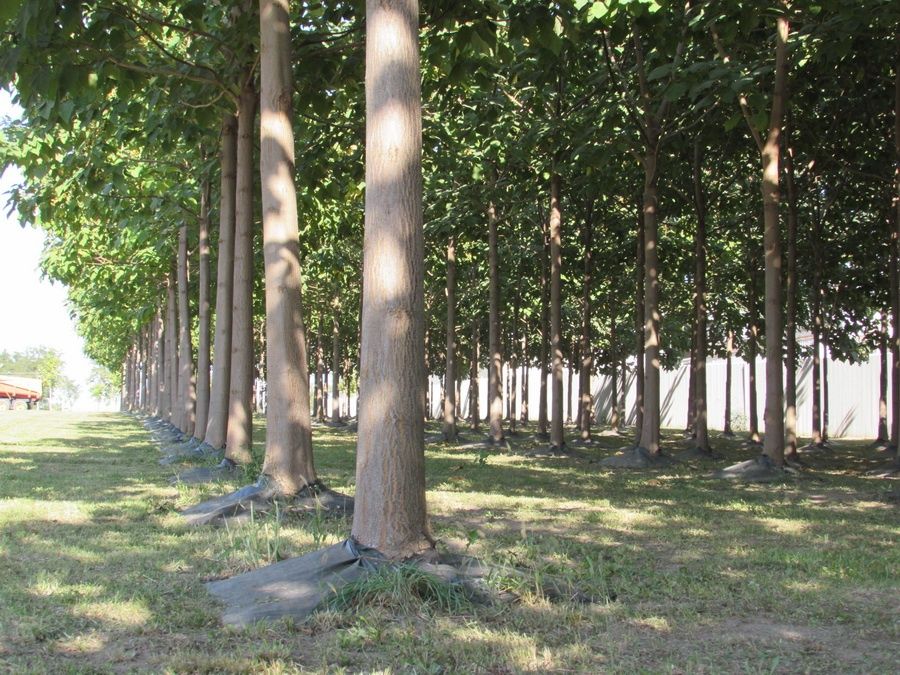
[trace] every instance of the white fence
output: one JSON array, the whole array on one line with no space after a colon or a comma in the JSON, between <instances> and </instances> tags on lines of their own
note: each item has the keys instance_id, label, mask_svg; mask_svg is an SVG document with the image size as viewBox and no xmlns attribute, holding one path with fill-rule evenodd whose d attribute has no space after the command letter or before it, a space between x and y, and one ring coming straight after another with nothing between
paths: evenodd
<instances>
[{"instance_id":1,"label":"white fence","mask_svg":"<svg viewBox=\"0 0 900 675\"><path fill-rule=\"evenodd\" d=\"M878 421L879 356L875 351L868 361L856 364L829 361L829 435L834 438L863 438L876 436ZM675 370L661 372L661 423L664 428L685 428L687 421L689 363L686 358ZM709 359L706 366L709 428L722 429L724 424L726 367L725 359ZM739 357L732 360L732 428L736 431L746 430L749 418L749 364ZM801 436L810 436L812 428L812 368L811 357L801 361L797 376L798 431ZM591 380L596 420L600 423L607 421L610 410L610 377L594 376ZM530 420L536 420L538 413L540 374L538 369L532 368L528 370L529 384L528 410ZM757 399L760 430L764 432L765 376L765 359L759 358L756 365L757 379ZM441 413L442 382L440 377L430 376L428 385L431 417L438 417ZM626 424L632 424L634 420L635 385L632 362L627 379ZM573 374L570 393L568 371L563 371L564 409L568 413L570 397L575 411L578 382L577 374ZM483 417L487 411L487 374L484 370L479 373L479 411ZM469 383L467 373L460 386L462 415L467 416L469 407ZM342 413L347 415L348 401L341 382L340 400ZM517 386L518 414L521 409L521 369L519 369ZM349 415L356 415L356 395L349 400ZM330 416L331 400L329 391L325 412ZM504 366L504 397L506 371ZM549 381L548 377L548 412L549 408ZM313 383L311 378L310 386L312 395Z\"/></svg>"}]
</instances>

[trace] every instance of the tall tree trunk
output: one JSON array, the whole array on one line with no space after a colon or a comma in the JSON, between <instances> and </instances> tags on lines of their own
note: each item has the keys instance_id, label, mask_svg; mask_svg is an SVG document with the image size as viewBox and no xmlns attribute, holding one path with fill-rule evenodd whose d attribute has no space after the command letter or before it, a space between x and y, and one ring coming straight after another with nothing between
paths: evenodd
<instances>
[{"instance_id":1,"label":"tall tree trunk","mask_svg":"<svg viewBox=\"0 0 900 675\"><path fill-rule=\"evenodd\" d=\"M509 364L511 383L510 390L510 432L515 433L517 429L518 417L518 374L519 362L517 348L516 331L520 323L520 315L521 297L518 291L516 293L513 311L513 327L509 334L510 356L510 364Z\"/></svg>"},{"instance_id":2,"label":"tall tree trunk","mask_svg":"<svg viewBox=\"0 0 900 675\"><path fill-rule=\"evenodd\" d=\"M813 218L812 243L813 253L812 324L811 330L813 339L812 374L812 445L819 446L823 444L822 427L822 414L821 405L822 399L821 376L821 351L823 324L822 304L823 290L822 269L823 261L821 213L817 212Z\"/></svg>"},{"instance_id":3,"label":"tall tree trunk","mask_svg":"<svg viewBox=\"0 0 900 675\"><path fill-rule=\"evenodd\" d=\"M232 331L229 409L226 438L226 459L237 464L248 464L252 459L252 400L254 357L252 315L253 255L253 174L254 122L256 114L257 96L253 86L251 72L244 72L241 78L244 83L239 100L237 142L234 257L233 264Z\"/></svg>"},{"instance_id":4,"label":"tall tree trunk","mask_svg":"<svg viewBox=\"0 0 900 675\"><path fill-rule=\"evenodd\" d=\"M782 290L782 261L779 219L779 166L780 138L785 99L787 71L786 44L789 33L789 24L786 17L780 15L777 20L775 79L767 140L761 150L763 172L761 188L764 214L766 369L765 434L763 452L773 464L779 467L783 466L785 441L784 424L783 366L782 351L783 347Z\"/></svg>"},{"instance_id":5,"label":"tall tree trunk","mask_svg":"<svg viewBox=\"0 0 900 675\"><path fill-rule=\"evenodd\" d=\"M528 347L528 332L527 327L523 327L522 346L522 362L521 367L522 371L521 376L522 396L521 413L520 420L524 426L529 422L529 402L528 404L530 377L529 370Z\"/></svg>"},{"instance_id":6,"label":"tall tree trunk","mask_svg":"<svg viewBox=\"0 0 900 675\"><path fill-rule=\"evenodd\" d=\"M706 376L706 342L707 320L706 289L706 201L702 181L702 150L699 142L695 142L694 149L693 174L695 208L697 215L697 226L695 234L695 272L694 276L695 292L695 314L694 321L695 329L694 362L692 371L694 375L694 398L692 426L695 438L695 446L704 452L710 451L708 428L708 414Z\"/></svg>"},{"instance_id":7,"label":"tall tree trunk","mask_svg":"<svg viewBox=\"0 0 900 675\"><path fill-rule=\"evenodd\" d=\"M645 174L643 198L644 252L644 376L643 404L644 410L639 445L653 455L660 455L660 317L658 301L659 295L658 227L657 164L660 139L656 136L650 139L643 161Z\"/></svg>"},{"instance_id":8,"label":"tall tree trunk","mask_svg":"<svg viewBox=\"0 0 900 675\"><path fill-rule=\"evenodd\" d=\"M747 345L747 354L749 370L749 431L748 436L750 441L755 444L760 444L758 412L757 375L758 340L759 328L758 323L757 270L752 269L748 289L748 304L750 308L750 321Z\"/></svg>"},{"instance_id":9,"label":"tall tree trunk","mask_svg":"<svg viewBox=\"0 0 900 675\"><path fill-rule=\"evenodd\" d=\"M340 334L338 318L336 314L333 318L332 343L333 343L332 354L332 382L331 389L333 393L332 398L332 404L331 419L332 423L336 424L340 423L340 391L339 387L340 359Z\"/></svg>"},{"instance_id":10,"label":"tall tree trunk","mask_svg":"<svg viewBox=\"0 0 900 675\"><path fill-rule=\"evenodd\" d=\"M171 419L171 403L169 385L168 343L169 331L166 307L164 307L157 311L160 318L158 330L159 347L157 367L159 410L159 418L166 421Z\"/></svg>"},{"instance_id":11,"label":"tall tree trunk","mask_svg":"<svg viewBox=\"0 0 900 675\"><path fill-rule=\"evenodd\" d=\"M473 431L477 431L480 427L479 393L479 382L478 378L479 374L480 348L480 327L478 321L473 321L472 352L470 362L469 410L471 421L471 427Z\"/></svg>"},{"instance_id":12,"label":"tall tree trunk","mask_svg":"<svg viewBox=\"0 0 900 675\"><path fill-rule=\"evenodd\" d=\"M644 288L645 248L645 230L643 220L643 203L640 199L638 203L637 234L636 240L637 250L636 254L635 317L636 352L635 381L635 443L640 444L644 420L644 389L645 381L644 374L645 340L644 319L645 311Z\"/></svg>"},{"instance_id":13,"label":"tall tree trunk","mask_svg":"<svg viewBox=\"0 0 900 675\"><path fill-rule=\"evenodd\" d=\"M829 441L829 378L828 374L829 352L828 341L827 324L823 324L822 339L822 348L823 352L822 359L822 438L823 445Z\"/></svg>"},{"instance_id":14,"label":"tall tree trunk","mask_svg":"<svg viewBox=\"0 0 900 675\"><path fill-rule=\"evenodd\" d=\"M561 451L565 446L563 423L563 364L561 322L561 214L560 202L561 180L559 174L554 172L551 179L549 231L550 247L550 285L551 341L553 374L551 395L552 409L550 439L551 447Z\"/></svg>"},{"instance_id":15,"label":"tall tree trunk","mask_svg":"<svg viewBox=\"0 0 900 675\"><path fill-rule=\"evenodd\" d=\"M892 305L893 333L891 342L892 364L892 403L890 444L895 454L900 458L900 270L898 270L898 256L900 256L900 60L895 65L895 116L894 137L895 143L894 202L895 209L893 225L890 238L891 244L890 296Z\"/></svg>"},{"instance_id":16,"label":"tall tree trunk","mask_svg":"<svg viewBox=\"0 0 900 675\"><path fill-rule=\"evenodd\" d=\"M617 431L621 431L625 421L625 415L628 381L627 360L623 358L620 364L620 383L618 395L617 424L613 428Z\"/></svg>"},{"instance_id":17,"label":"tall tree trunk","mask_svg":"<svg viewBox=\"0 0 900 675\"><path fill-rule=\"evenodd\" d=\"M548 373L549 341L550 330L549 307L550 301L547 274L550 254L549 231L549 222L542 220L543 253L540 264L541 339L539 364L540 368L540 380L538 410L538 420L537 437L542 438L549 438L548 429L547 383Z\"/></svg>"},{"instance_id":18,"label":"tall tree trunk","mask_svg":"<svg viewBox=\"0 0 900 675\"><path fill-rule=\"evenodd\" d=\"M418 47L418 0L366 0L366 207L361 372L363 402L357 445L356 493L352 537L359 543L376 549L390 559L408 557L429 546L430 537L425 498L423 387L425 380L422 206L421 199L421 104Z\"/></svg>"},{"instance_id":19,"label":"tall tree trunk","mask_svg":"<svg viewBox=\"0 0 900 675\"><path fill-rule=\"evenodd\" d=\"M180 418L182 422L181 428L187 438L193 436L194 427L195 393L193 366L193 348L191 338L191 323L189 313L188 284L188 258L187 254L188 242L188 234L187 225L183 224L179 231L177 283L177 298L179 321L179 367L178 382L179 400L181 408Z\"/></svg>"},{"instance_id":20,"label":"tall tree trunk","mask_svg":"<svg viewBox=\"0 0 900 675\"><path fill-rule=\"evenodd\" d=\"M591 284L594 202L592 198L586 203L586 212L582 231L583 259L582 282L582 324L580 346L581 360L579 376L579 428L581 441L591 441L592 394L590 383L591 374L593 367L591 324ZM615 410L616 402L615 383L611 395L611 407ZM615 320L613 319L610 341L614 343Z\"/></svg>"},{"instance_id":21,"label":"tall tree trunk","mask_svg":"<svg viewBox=\"0 0 900 675\"><path fill-rule=\"evenodd\" d=\"M889 443L887 394L888 388L888 360L887 356L888 326L886 312L883 312L881 329L879 337L879 418L877 437L877 442L882 443Z\"/></svg>"},{"instance_id":22,"label":"tall tree trunk","mask_svg":"<svg viewBox=\"0 0 900 675\"><path fill-rule=\"evenodd\" d=\"M182 411L178 397L178 362L177 305L177 298L175 282L177 274L175 262L173 258L167 283L166 324L166 335L167 381L169 420L171 424L180 430L182 422L180 416Z\"/></svg>"},{"instance_id":23,"label":"tall tree trunk","mask_svg":"<svg viewBox=\"0 0 900 675\"><path fill-rule=\"evenodd\" d=\"M160 382L159 375L160 353L162 337L161 324L159 312L157 311L153 318L150 328L151 345L149 357L148 405L148 411L151 416L156 417L160 417Z\"/></svg>"},{"instance_id":24,"label":"tall tree trunk","mask_svg":"<svg viewBox=\"0 0 900 675\"><path fill-rule=\"evenodd\" d=\"M732 367L733 363L734 343L733 331L728 328L726 339L726 370L725 393L723 433L726 436L734 436L731 424L732 412L732 384L733 372Z\"/></svg>"},{"instance_id":25,"label":"tall tree trunk","mask_svg":"<svg viewBox=\"0 0 900 675\"><path fill-rule=\"evenodd\" d=\"M324 388L325 376L324 351L322 337L322 326L320 325L317 334L316 357L315 394L315 410L314 414L319 423L324 422L325 414L325 395Z\"/></svg>"},{"instance_id":26,"label":"tall tree trunk","mask_svg":"<svg viewBox=\"0 0 900 675\"><path fill-rule=\"evenodd\" d=\"M785 180L788 204L787 215L787 239L785 289L786 301L785 332L785 456L794 460L797 456L797 405L796 382L797 360L796 326L797 318L797 234L798 218L797 199L793 160L794 150L790 142L790 127L785 124L785 150L784 154Z\"/></svg>"},{"instance_id":27,"label":"tall tree trunk","mask_svg":"<svg viewBox=\"0 0 900 675\"><path fill-rule=\"evenodd\" d=\"M497 244L497 217L495 207L492 203L488 205L487 213L489 232L489 349L488 376L489 440L491 444L500 444L504 438L502 419L503 415L503 399L501 390L502 358L500 343L500 298Z\"/></svg>"},{"instance_id":28,"label":"tall tree trunk","mask_svg":"<svg viewBox=\"0 0 900 675\"><path fill-rule=\"evenodd\" d=\"M198 342L196 388L196 414L194 436L197 440L202 441L207 430L210 396L210 278L209 211L210 185L207 177L203 182L201 190L198 248L199 263L198 268L199 289L198 294Z\"/></svg>"},{"instance_id":29,"label":"tall tree trunk","mask_svg":"<svg viewBox=\"0 0 900 675\"><path fill-rule=\"evenodd\" d=\"M448 243L447 254L447 292L446 355L445 392L443 410L442 435L445 441L455 442L457 438L456 409L457 404L456 387L457 376L456 357L456 328L455 324L456 296L456 240L455 235L451 235Z\"/></svg>"},{"instance_id":30,"label":"tall tree trunk","mask_svg":"<svg viewBox=\"0 0 900 675\"><path fill-rule=\"evenodd\" d=\"M693 309L690 328L690 341L688 377L688 396L687 415L685 425L685 434L694 435L696 391L697 347L697 313L696 271L694 277L693 302Z\"/></svg>"},{"instance_id":31,"label":"tall tree trunk","mask_svg":"<svg viewBox=\"0 0 900 675\"><path fill-rule=\"evenodd\" d=\"M262 188L264 265L265 269L267 397L266 416L266 446L263 473L273 481L281 494L294 494L317 481L314 465L309 408L309 382L307 366L306 339L302 308L296 189L294 183L294 142L292 124L292 83L289 10L289 0L260 0L260 67L261 77L260 100L260 175Z\"/></svg>"},{"instance_id":32,"label":"tall tree trunk","mask_svg":"<svg viewBox=\"0 0 900 675\"><path fill-rule=\"evenodd\" d=\"M567 381L565 390L566 394L565 398L566 410L565 423L570 425L573 421L573 411L575 407L574 402L576 398L573 383L574 376L578 362L580 361L580 352L577 345L573 348L570 343L569 365L565 368ZM576 423L575 426L580 428L580 423ZM579 374L579 382L580 380L580 372Z\"/></svg>"},{"instance_id":33,"label":"tall tree trunk","mask_svg":"<svg viewBox=\"0 0 900 675\"><path fill-rule=\"evenodd\" d=\"M229 404L230 380L231 375L233 283L235 216L236 164L236 152L237 118L230 114L224 117L221 134L220 165L221 169L219 221L219 232L216 289L215 330L213 349L212 378L210 392L208 419L205 431L204 442L217 450L225 446Z\"/></svg>"}]
</instances>

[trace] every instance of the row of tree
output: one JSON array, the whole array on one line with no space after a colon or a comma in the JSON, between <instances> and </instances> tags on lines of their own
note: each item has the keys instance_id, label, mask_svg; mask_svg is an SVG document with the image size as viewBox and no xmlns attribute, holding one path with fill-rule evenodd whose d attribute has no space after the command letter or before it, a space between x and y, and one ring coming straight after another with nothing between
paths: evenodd
<instances>
[{"instance_id":1,"label":"row of tree","mask_svg":"<svg viewBox=\"0 0 900 675\"><path fill-rule=\"evenodd\" d=\"M288 494L316 483L309 420L331 365L332 389L360 387L357 510L361 522L398 501L387 486L413 481L389 521L405 523L388 536L370 523L353 529L393 552L422 544L425 490L420 490L425 372L444 376L444 436L455 439L460 378L487 364L490 440L503 440L501 372L536 365L541 369L538 425L557 449L564 449L562 368L567 364L579 372L579 427L585 440L591 435L591 373L612 373L619 389L630 371L638 380L637 445L652 459L661 455L659 370L687 353L693 358L690 424L700 451L708 452L704 363L710 353L766 354L765 456L778 467L795 451L797 329L806 327L838 359L859 359L877 347L894 352L893 442L900 430L897 252L897 20L894 3L782 2L663 3L652 0L486 1L423 4L408 2L356 3L236 3L25 0L3 36L5 81L15 86L25 119L4 129L4 159L21 165L27 179L14 196L22 218L39 222L50 234L44 269L65 283L92 357L124 372L128 404L143 404L238 464L249 461L253 376L266 380L268 431L264 471ZM527 376L509 388L527 402ZM315 396L309 394L309 371L316 372Z\"/></svg>"}]
</instances>

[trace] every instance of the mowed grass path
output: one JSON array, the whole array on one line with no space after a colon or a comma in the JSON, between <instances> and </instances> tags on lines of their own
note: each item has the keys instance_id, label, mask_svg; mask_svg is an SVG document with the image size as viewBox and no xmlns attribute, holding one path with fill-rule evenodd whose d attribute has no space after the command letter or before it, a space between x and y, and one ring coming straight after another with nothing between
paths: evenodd
<instances>
[{"instance_id":1,"label":"mowed grass path","mask_svg":"<svg viewBox=\"0 0 900 675\"><path fill-rule=\"evenodd\" d=\"M577 458L557 459L468 451L437 444L428 445L428 495L435 533L444 545L475 554L501 570L490 583L517 596L519 601L467 607L460 615L429 607L392 604L391 599L360 610L326 611L303 623L281 622L239 631L223 628L202 583L338 541L349 533L348 521L290 515L279 526L272 517L239 527L188 529L176 510L238 484L191 487L168 485L173 469L158 466L159 452L138 420L119 414L87 415L23 411L0 413L0 669L12 672L292 672L296 671L483 672L896 672L900 643L900 531L900 508L886 495L897 483L864 476L875 456L864 443L838 443L835 453L810 458L812 478L793 479L776 486L737 485L706 478L710 466L682 465L655 472L610 472L590 462L626 442L612 437ZM347 431L315 429L316 461L322 478L333 488L353 493L354 439ZM735 461L753 453L719 437L716 446ZM565 597L547 598L548 579ZM261 449L265 430L258 424L256 442Z\"/></svg>"}]
</instances>

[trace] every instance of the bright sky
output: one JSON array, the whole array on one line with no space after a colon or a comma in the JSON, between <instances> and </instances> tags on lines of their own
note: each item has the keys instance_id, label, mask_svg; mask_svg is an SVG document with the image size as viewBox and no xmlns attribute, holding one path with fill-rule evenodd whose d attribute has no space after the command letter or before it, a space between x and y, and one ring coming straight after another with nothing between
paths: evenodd
<instances>
[{"instance_id":1,"label":"bright sky","mask_svg":"<svg viewBox=\"0 0 900 675\"><path fill-rule=\"evenodd\" d=\"M4 172L0 180L0 277L2 284L0 291L0 350L20 351L30 347L45 346L58 349L63 355L65 373L78 384L81 393L74 409L84 411L93 411L102 408L89 396L87 381L93 364L83 353L83 340L77 335L66 305L66 288L60 284L41 279L39 264L44 242L43 232L30 226L21 227L16 212L9 215L8 190L22 179L20 172L14 167ZM7 118L17 118L21 111L12 102L9 92L0 90L0 124Z\"/></svg>"}]
</instances>

